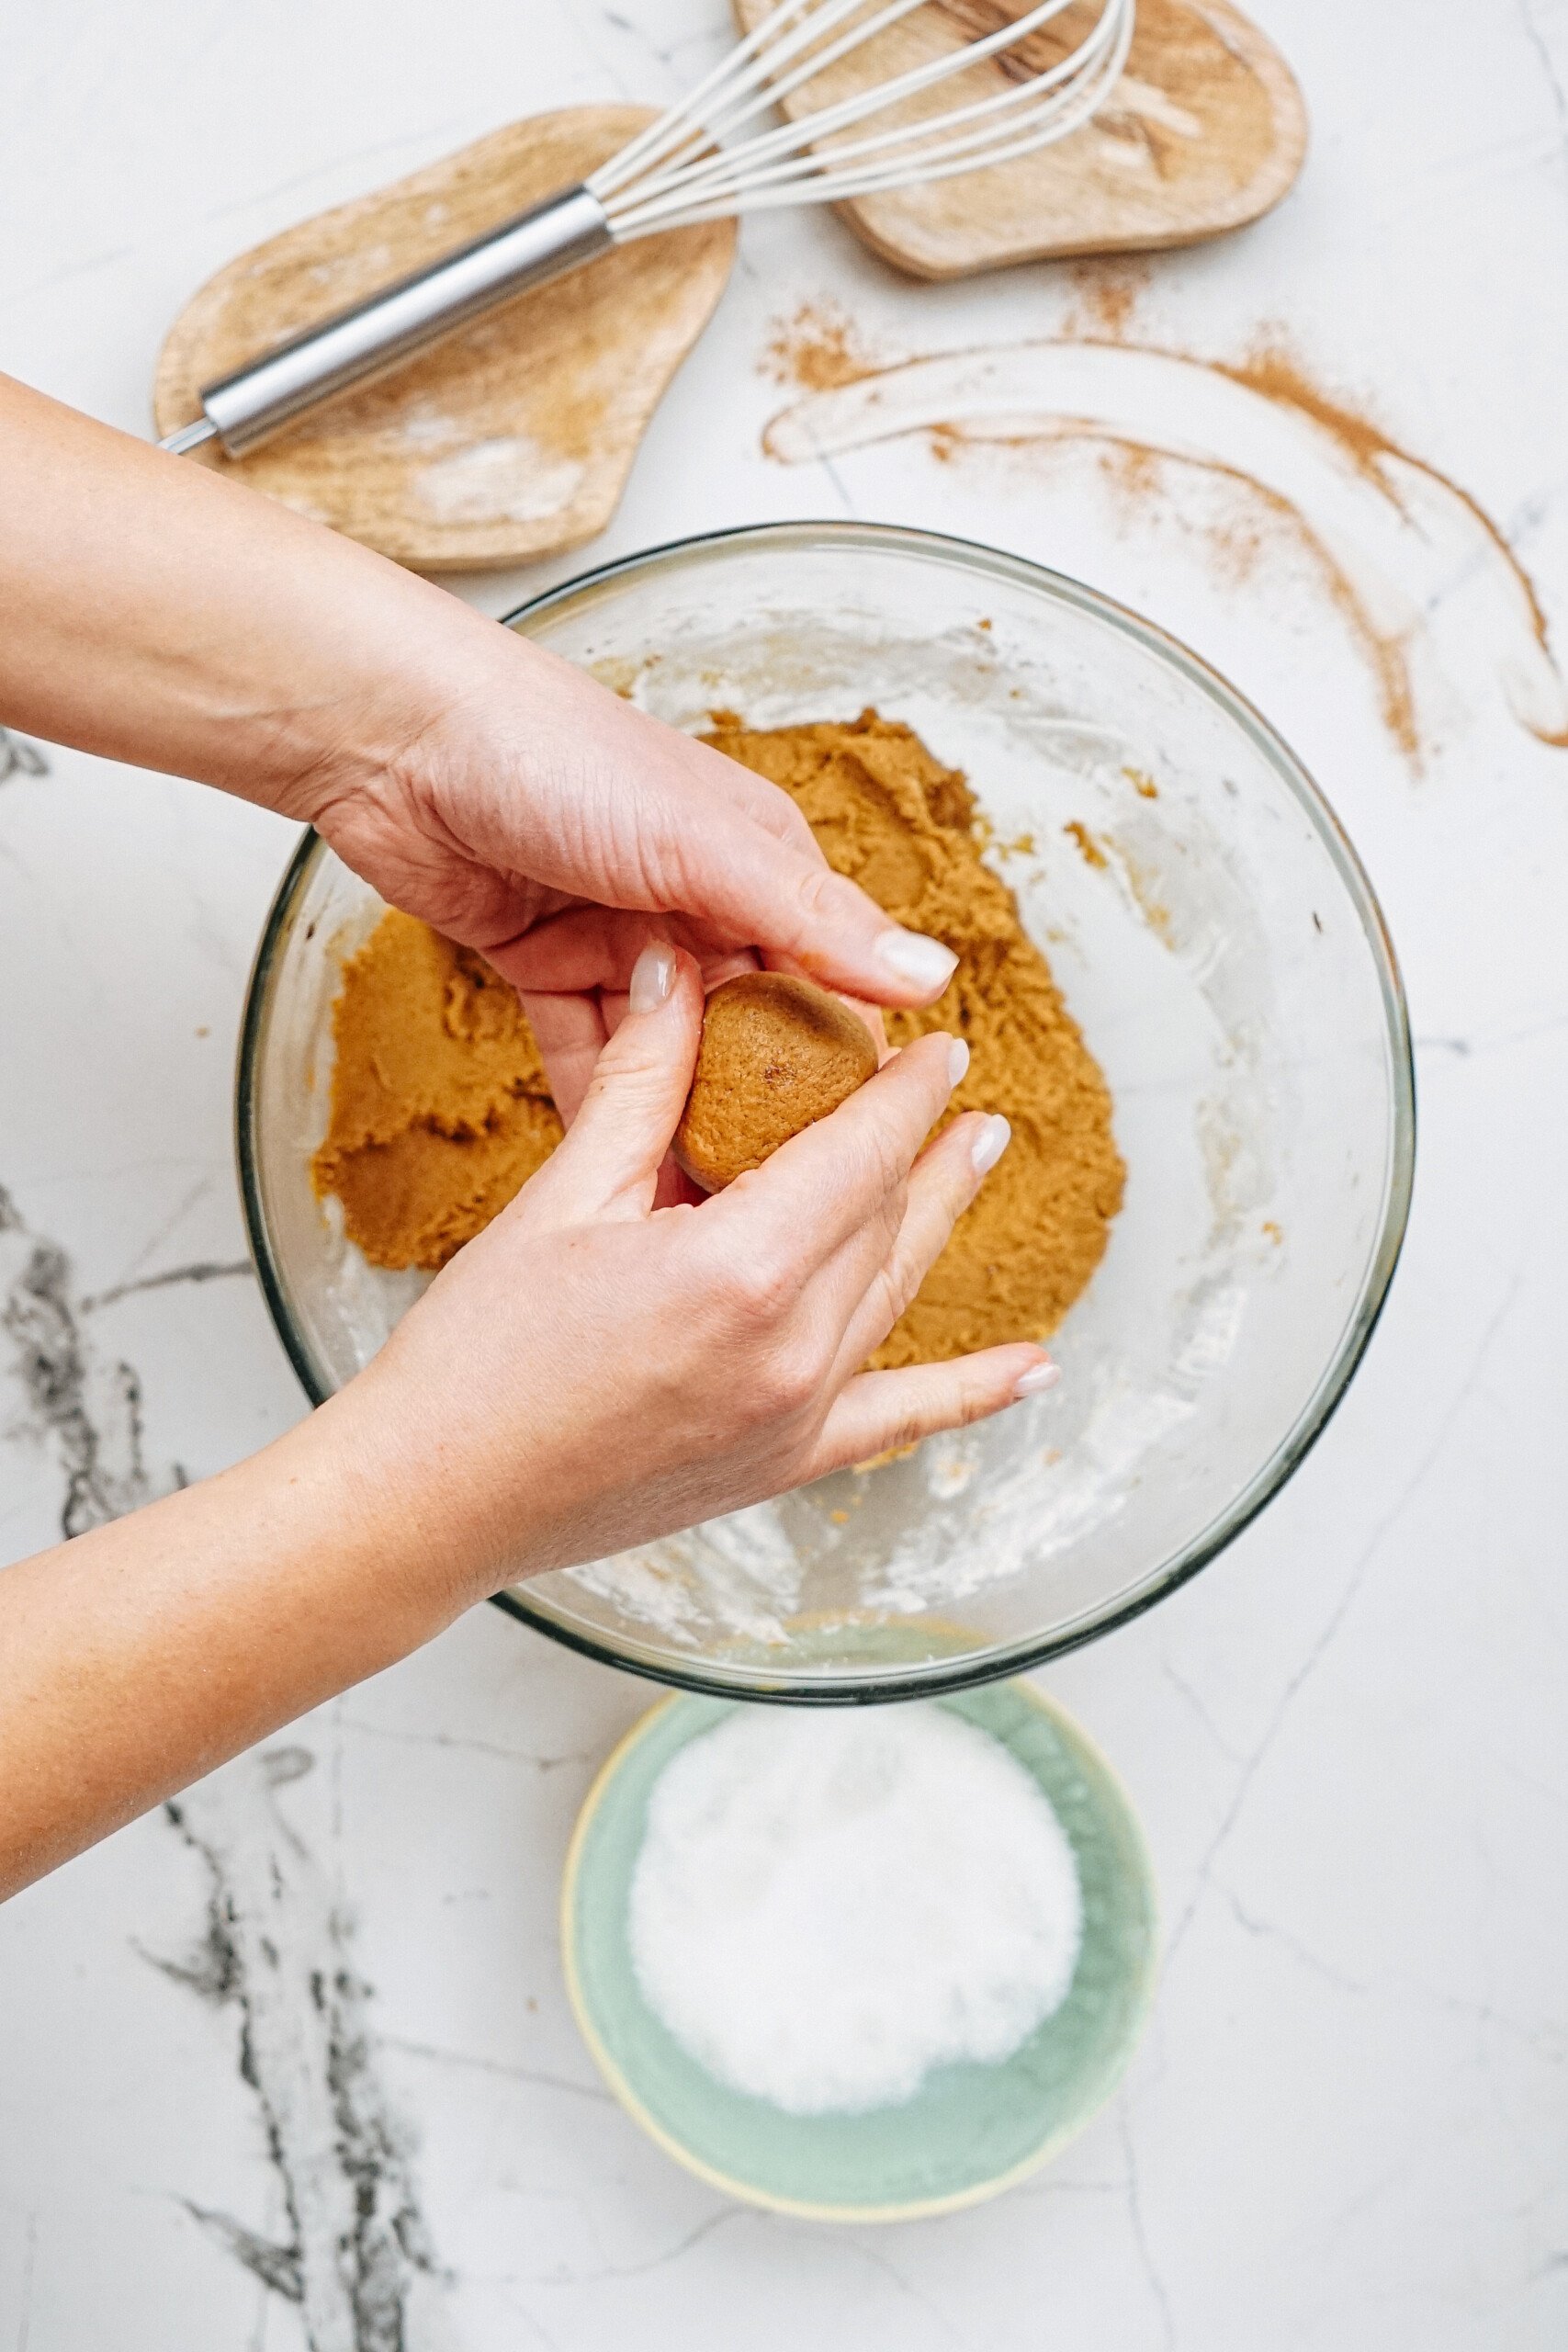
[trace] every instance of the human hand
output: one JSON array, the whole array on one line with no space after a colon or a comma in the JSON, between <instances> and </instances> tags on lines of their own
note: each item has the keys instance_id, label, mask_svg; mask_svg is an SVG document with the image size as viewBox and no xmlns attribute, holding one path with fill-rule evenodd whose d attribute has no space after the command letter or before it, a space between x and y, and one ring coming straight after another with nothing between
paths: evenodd
<instances>
[{"instance_id":1,"label":"human hand","mask_svg":"<svg viewBox=\"0 0 1568 2352\"><path fill-rule=\"evenodd\" d=\"M931 1034L907 1046L840 1108L701 1206L653 1207L657 1175L689 1087L703 998L695 962L655 945L631 974L630 1012L604 1052L577 1123L546 1167L437 1279L364 1374L260 1454L6 1572L6 1637L0 1649L0 1895L433 1635L458 1611L512 1579L611 1554L943 1428L976 1420L1055 1377L1041 1348L1021 1342L943 1364L868 1374L858 1369L899 1315L1006 1139L1005 1123L969 1113L921 1147L947 1103L963 1051L958 1040Z\"/></svg>"},{"instance_id":2,"label":"human hand","mask_svg":"<svg viewBox=\"0 0 1568 2352\"><path fill-rule=\"evenodd\" d=\"M695 956L708 984L760 958L876 1005L925 1005L946 986L954 960L940 944L898 932L858 888L833 875L787 794L621 701L571 666L381 558L200 466L168 458L0 377L0 715L26 731L209 782L312 824L389 900L484 954L524 991L563 1114L571 1116L623 1004L632 965L651 934L673 940ZM81 638L82 613L95 616L90 646Z\"/></svg>"},{"instance_id":3,"label":"human hand","mask_svg":"<svg viewBox=\"0 0 1568 2352\"><path fill-rule=\"evenodd\" d=\"M453 638L436 718L381 760L338 763L308 811L321 832L390 900L479 952L522 991L564 1117L574 1116L604 1042L624 1013L631 968L651 937L672 941L695 959L705 987L759 962L801 973L867 1004L923 1005L945 988L956 960L942 944L897 929L857 886L833 873L789 795L724 756L628 705L562 660L488 623Z\"/></svg>"},{"instance_id":4,"label":"human hand","mask_svg":"<svg viewBox=\"0 0 1568 2352\"><path fill-rule=\"evenodd\" d=\"M604 1049L575 1124L547 1164L437 1278L371 1365L317 1418L341 1423L336 1443L392 1493L391 1514L452 1583L458 1606L519 1577L607 1555L998 1409L1055 1376L1042 1348L1023 1341L942 1364L869 1374L860 1369L898 1318L1007 1140L1006 1122L969 1113L926 1145L967 1058L960 1040L931 1034L905 1047L840 1108L701 1206L654 1207L657 1178L689 1087L701 1024L702 988L694 960L654 944L630 975L630 1012Z\"/></svg>"},{"instance_id":5,"label":"human hand","mask_svg":"<svg viewBox=\"0 0 1568 2352\"><path fill-rule=\"evenodd\" d=\"M168 458L0 377L0 715L26 731L209 782L314 825L387 899L484 954L525 991L563 1112L574 1112L641 948L653 933L688 948L710 983L758 957L874 1004L925 1005L946 986L954 960L940 944L898 932L858 888L831 873L788 795L621 701L569 664L378 556L201 467ZM80 615L91 611L95 627L85 649Z\"/></svg>"}]
</instances>

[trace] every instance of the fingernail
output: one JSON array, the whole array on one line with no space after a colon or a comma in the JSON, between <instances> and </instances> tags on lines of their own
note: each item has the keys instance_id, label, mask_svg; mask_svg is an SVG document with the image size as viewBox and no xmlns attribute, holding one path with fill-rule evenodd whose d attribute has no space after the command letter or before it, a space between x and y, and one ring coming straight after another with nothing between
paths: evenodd
<instances>
[{"instance_id":1,"label":"fingernail","mask_svg":"<svg viewBox=\"0 0 1568 2352\"><path fill-rule=\"evenodd\" d=\"M958 956L942 943L928 936L902 929L892 929L881 934L875 944L877 956L889 971L923 990L933 992L945 989L957 966Z\"/></svg>"},{"instance_id":2,"label":"fingernail","mask_svg":"<svg viewBox=\"0 0 1568 2352\"><path fill-rule=\"evenodd\" d=\"M1021 1400L1052 1388L1060 1381L1060 1367L1054 1362L1048 1360L1023 1372L1016 1383L1012 1393L1015 1400Z\"/></svg>"},{"instance_id":3,"label":"fingernail","mask_svg":"<svg viewBox=\"0 0 1568 2352\"><path fill-rule=\"evenodd\" d=\"M983 1176L995 1167L1010 1141L1011 1132L1010 1122L1000 1114L989 1114L978 1134L973 1148L973 1161L976 1173Z\"/></svg>"},{"instance_id":4,"label":"fingernail","mask_svg":"<svg viewBox=\"0 0 1568 2352\"><path fill-rule=\"evenodd\" d=\"M948 1061L950 1087L956 1088L966 1073L970 1061L970 1049L966 1042L961 1038L954 1038L950 1043Z\"/></svg>"},{"instance_id":5,"label":"fingernail","mask_svg":"<svg viewBox=\"0 0 1568 2352\"><path fill-rule=\"evenodd\" d=\"M674 983L677 967L675 951L665 943L654 942L646 946L637 960L630 978L628 998L630 1012L641 1014L656 1011L670 998Z\"/></svg>"}]
</instances>

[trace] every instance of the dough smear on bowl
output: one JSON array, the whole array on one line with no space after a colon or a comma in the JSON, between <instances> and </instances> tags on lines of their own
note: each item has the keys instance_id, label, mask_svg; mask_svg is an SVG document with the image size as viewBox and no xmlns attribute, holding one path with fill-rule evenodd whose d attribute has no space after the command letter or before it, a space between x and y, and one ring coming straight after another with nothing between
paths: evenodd
<instances>
[{"instance_id":1,"label":"dough smear on bowl","mask_svg":"<svg viewBox=\"0 0 1568 2352\"><path fill-rule=\"evenodd\" d=\"M942 766L909 729L868 711L860 719L754 730L719 713L709 742L792 794L834 868L858 881L898 925L942 938L961 959L948 991L927 1012L887 1013L888 1037L896 1046L931 1028L964 1035L972 1058L952 1108L1002 1112L1014 1136L904 1317L872 1361L886 1367L944 1359L1000 1341L1049 1336L1094 1273L1122 1199L1124 1171L1112 1132L1110 1091L1038 949L1023 931L1012 890L984 863L976 801L962 774ZM561 1132L530 1029L511 990L476 956L394 911L347 964L333 1019L336 1051L330 1131L312 1165L317 1193L341 1198L347 1233L373 1264L437 1268L495 1214L549 1154Z\"/></svg>"}]
</instances>

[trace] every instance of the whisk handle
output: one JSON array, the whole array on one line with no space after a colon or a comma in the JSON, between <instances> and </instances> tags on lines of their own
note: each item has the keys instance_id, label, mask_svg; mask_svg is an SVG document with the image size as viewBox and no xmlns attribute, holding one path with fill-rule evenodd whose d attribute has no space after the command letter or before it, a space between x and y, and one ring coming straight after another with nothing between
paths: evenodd
<instances>
[{"instance_id":1,"label":"whisk handle","mask_svg":"<svg viewBox=\"0 0 1568 2352\"><path fill-rule=\"evenodd\" d=\"M162 446L183 451L216 435L230 457L243 455L325 400L395 368L452 331L525 289L571 270L604 252L615 241L603 207L588 188L581 184L556 194L456 252L303 333L201 390L202 418L167 437Z\"/></svg>"}]
</instances>

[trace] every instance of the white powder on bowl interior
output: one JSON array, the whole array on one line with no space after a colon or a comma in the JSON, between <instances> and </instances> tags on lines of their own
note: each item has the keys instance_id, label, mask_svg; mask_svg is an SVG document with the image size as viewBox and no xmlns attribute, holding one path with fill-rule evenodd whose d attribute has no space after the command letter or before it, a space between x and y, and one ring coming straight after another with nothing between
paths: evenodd
<instances>
[{"instance_id":1,"label":"white powder on bowl interior","mask_svg":"<svg viewBox=\"0 0 1568 2352\"><path fill-rule=\"evenodd\" d=\"M796 2114L862 2110L906 2101L935 2066L964 2061L995 2064L1008 2057L1066 1997L1077 1962L1083 1914L1075 1856L1055 1812L1032 1778L1001 1744L940 1705L915 1705L820 1717L744 1708L680 1750L655 1784L629 1897L630 1953L643 1997L689 2054L717 2080Z\"/></svg>"}]
</instances>

